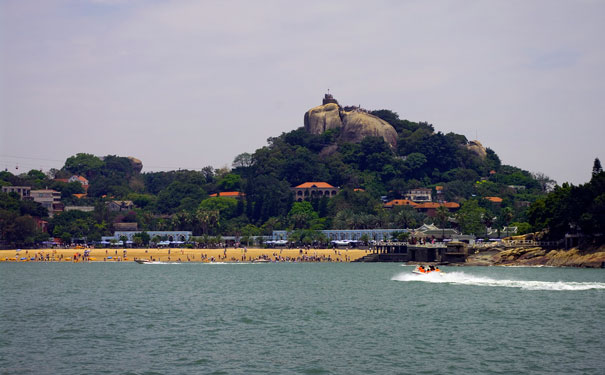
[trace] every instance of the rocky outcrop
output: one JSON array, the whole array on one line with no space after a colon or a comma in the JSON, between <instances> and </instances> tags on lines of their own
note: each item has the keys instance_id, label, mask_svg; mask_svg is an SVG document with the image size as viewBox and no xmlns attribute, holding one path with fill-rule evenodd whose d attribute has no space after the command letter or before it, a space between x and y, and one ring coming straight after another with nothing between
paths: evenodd
<instances>
[{"instance_id":1,"label":"rocky outcrop","mask_svg":"<svg viewBox=\"0 0 605 375\"><path fill-rule=\"evenodd\" d=\"M486 159L487 153L485 147L477 140L472 140L474 141L469 141L469 142L466 146L467 149L482 159Z\"/></svg>"},{"instance_id":2,"label":"rocky outcrop","mask_svg":"<svg viewBox=\"0 0 605 375\"><path fill-rule=\"evenodd\" d=\"M366 112L358 111L353 111L349 112L344 112L343 119L343 129L341 133L341 136L345 141L354 143L359 142L364 138L369 136L382 137L392 148L396 147L397 141L397 132L392 126L383 120Z\"/></svg>"},{"instance_id":3,"label":"rocky outcrop","mask_svg":"<svg viewBox=\"0 0 605 375\"><path fill-rule=\"evenodd\" d=\"M136 173L140 173L142 169L143 166L142 161L136 158L130 156L130 157L127 158L130 160L131 165L133 169Z\"/></svg>"},{"instance_id":4,"label":"rocky outcrop","mask_svg":"<svg viewBox=\"0 0 605 375\"><path fill-rule=\"evenodd\" d=\"M394 149L397 143L397 133L395 129L385 121L357 107L347 107L344 110L333 97L328 94L324 100L324 104L311 109L305 113L304 120L305 129L312 134L321 134L326 131L331 129L342 128L340 138L347 142L351 142L356 143L367 137L372 136L381 137Z\"/></svg>"},{"instance_id":5,"label":"rocky outcrop","mask_svg":"<svg viewBox=\"0 0 605 375\"><path fill-rule=\"evenodd\" d=\"M605 249L603 248L591 251L582 251L576 248L568 250L550 250L539 247L520 247L505 250L499 249L492 249L469 256L466 265L501 265L508 266L512 265L535 266L569 267L598 268L602 267L605 263Z\"/></svg>"},{"instance_id":6,"label":"rocky outcrop","mask_svg":"<svg viewBox=\"0 0 605 375\"><path fill-rule=\"evenodd\" d=\"M338 104L333 103L329 103L311 109L305 113L304 121L305 129L312 134L320 134L328 130L342 127L343 125L340 115L340 108Z\"/></svg>"}]
</instances>

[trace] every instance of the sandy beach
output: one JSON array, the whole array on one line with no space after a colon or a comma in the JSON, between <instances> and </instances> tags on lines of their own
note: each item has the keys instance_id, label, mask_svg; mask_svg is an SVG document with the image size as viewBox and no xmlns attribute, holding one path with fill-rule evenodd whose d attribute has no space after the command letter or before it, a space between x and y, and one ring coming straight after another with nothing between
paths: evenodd
<instances>
[{"instance_id":1,"label":"sandy beach","mask_svg":"<svg viewBox=\"0 0 605 375\"><path fill-rule=\"evenodd\" d=\"M136 259L145 259L157 261L174 262L245 262L261 259L291 261L295 260L304 261L325 261L348 262L358 259L370 253L366 250L352 249L311 249L307 250L298 248L288 249L236 248L196 249L166 248L129 249L119 248L106 249L84 248L69 248L67 249L42 249L0 250L0 261L15 262L46 261L73 262L81 262L85 250L89 251L88 261L101 262L134 261Z\"/></svg>"}]
</instances>

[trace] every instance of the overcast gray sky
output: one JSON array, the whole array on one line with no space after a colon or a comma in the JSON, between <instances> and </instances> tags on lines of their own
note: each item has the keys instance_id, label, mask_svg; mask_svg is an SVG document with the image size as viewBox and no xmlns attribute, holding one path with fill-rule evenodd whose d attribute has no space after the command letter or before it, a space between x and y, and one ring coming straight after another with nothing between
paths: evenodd
<instances>
[{"instance_id":1,"label":"overcast gray sky","mask_svg":"<svg viewBox=\"0 0 605 375\"><path fill-rule=\"evenodd\" d=\"M62 166L66 158L79 152L133 156L142 160L146 171L230 166L235 156L265 146L267 138L302 126L304 111L318 104L328 88L342 105L359 105L368 109L391 109L407 120L431 122L438 131L461 133L495 150L504 163L546 174L559 182L586 183L595 157L604 158L605 122L605 1L276 1L0 0L0 167L13 172Z\"/></svg>"}]
</instances>

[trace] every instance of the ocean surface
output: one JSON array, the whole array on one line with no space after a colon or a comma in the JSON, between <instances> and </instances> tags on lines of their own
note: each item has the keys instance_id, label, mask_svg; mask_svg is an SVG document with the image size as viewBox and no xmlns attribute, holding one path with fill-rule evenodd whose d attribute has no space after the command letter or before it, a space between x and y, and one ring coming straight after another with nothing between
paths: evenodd
<instances>
[{"instance_id":1,"label":"ocean surface","mask_svg":"<svg viewBox=\"0 0 605 375\"><path fill-rule=\"evenodd\" d=\"M605 269L471 267L445 267L446 275L412 276L412 267L399 264L142 264L125 263L0 263L0 374L605 374Z\"/></svg>"}]
</instances>

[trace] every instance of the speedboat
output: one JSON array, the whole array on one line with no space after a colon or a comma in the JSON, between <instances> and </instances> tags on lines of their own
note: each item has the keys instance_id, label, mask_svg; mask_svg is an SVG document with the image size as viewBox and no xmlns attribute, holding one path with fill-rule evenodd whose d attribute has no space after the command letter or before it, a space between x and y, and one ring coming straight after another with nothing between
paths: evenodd
<instances>
[{"instance_id":1,"label":"speedboat","mask_svg":"<svg viewBox=\"0 0 605 375\"><path fill-rule=\"evenodd\" d=\"M256 259L252 260L252 263L271 263L272 261L268 259L260 258L258 259Z\"/></svg>"},{"instance_id":2,"label":"speedboat","mask_svg":"<svg viewBox=\"0 0 605 375\"><path fill-rule=\"evenodd\" d=\"M134 261L140 264L144 264L151 263L151 260L143 259L135 259Z\"/></svg>"},{"instance_id":3,"label":"speedboat","mask_svg":"<svg viewBox=\"0 0 605 375\"><path fill-rule=\"evenodd\" d=\"M412 273L420 275L435 274L443 274L443 270L442 272L438 267L424 267L420 265L417 265L413 271L412 269Z\"/></svg>"}]
</instances>

